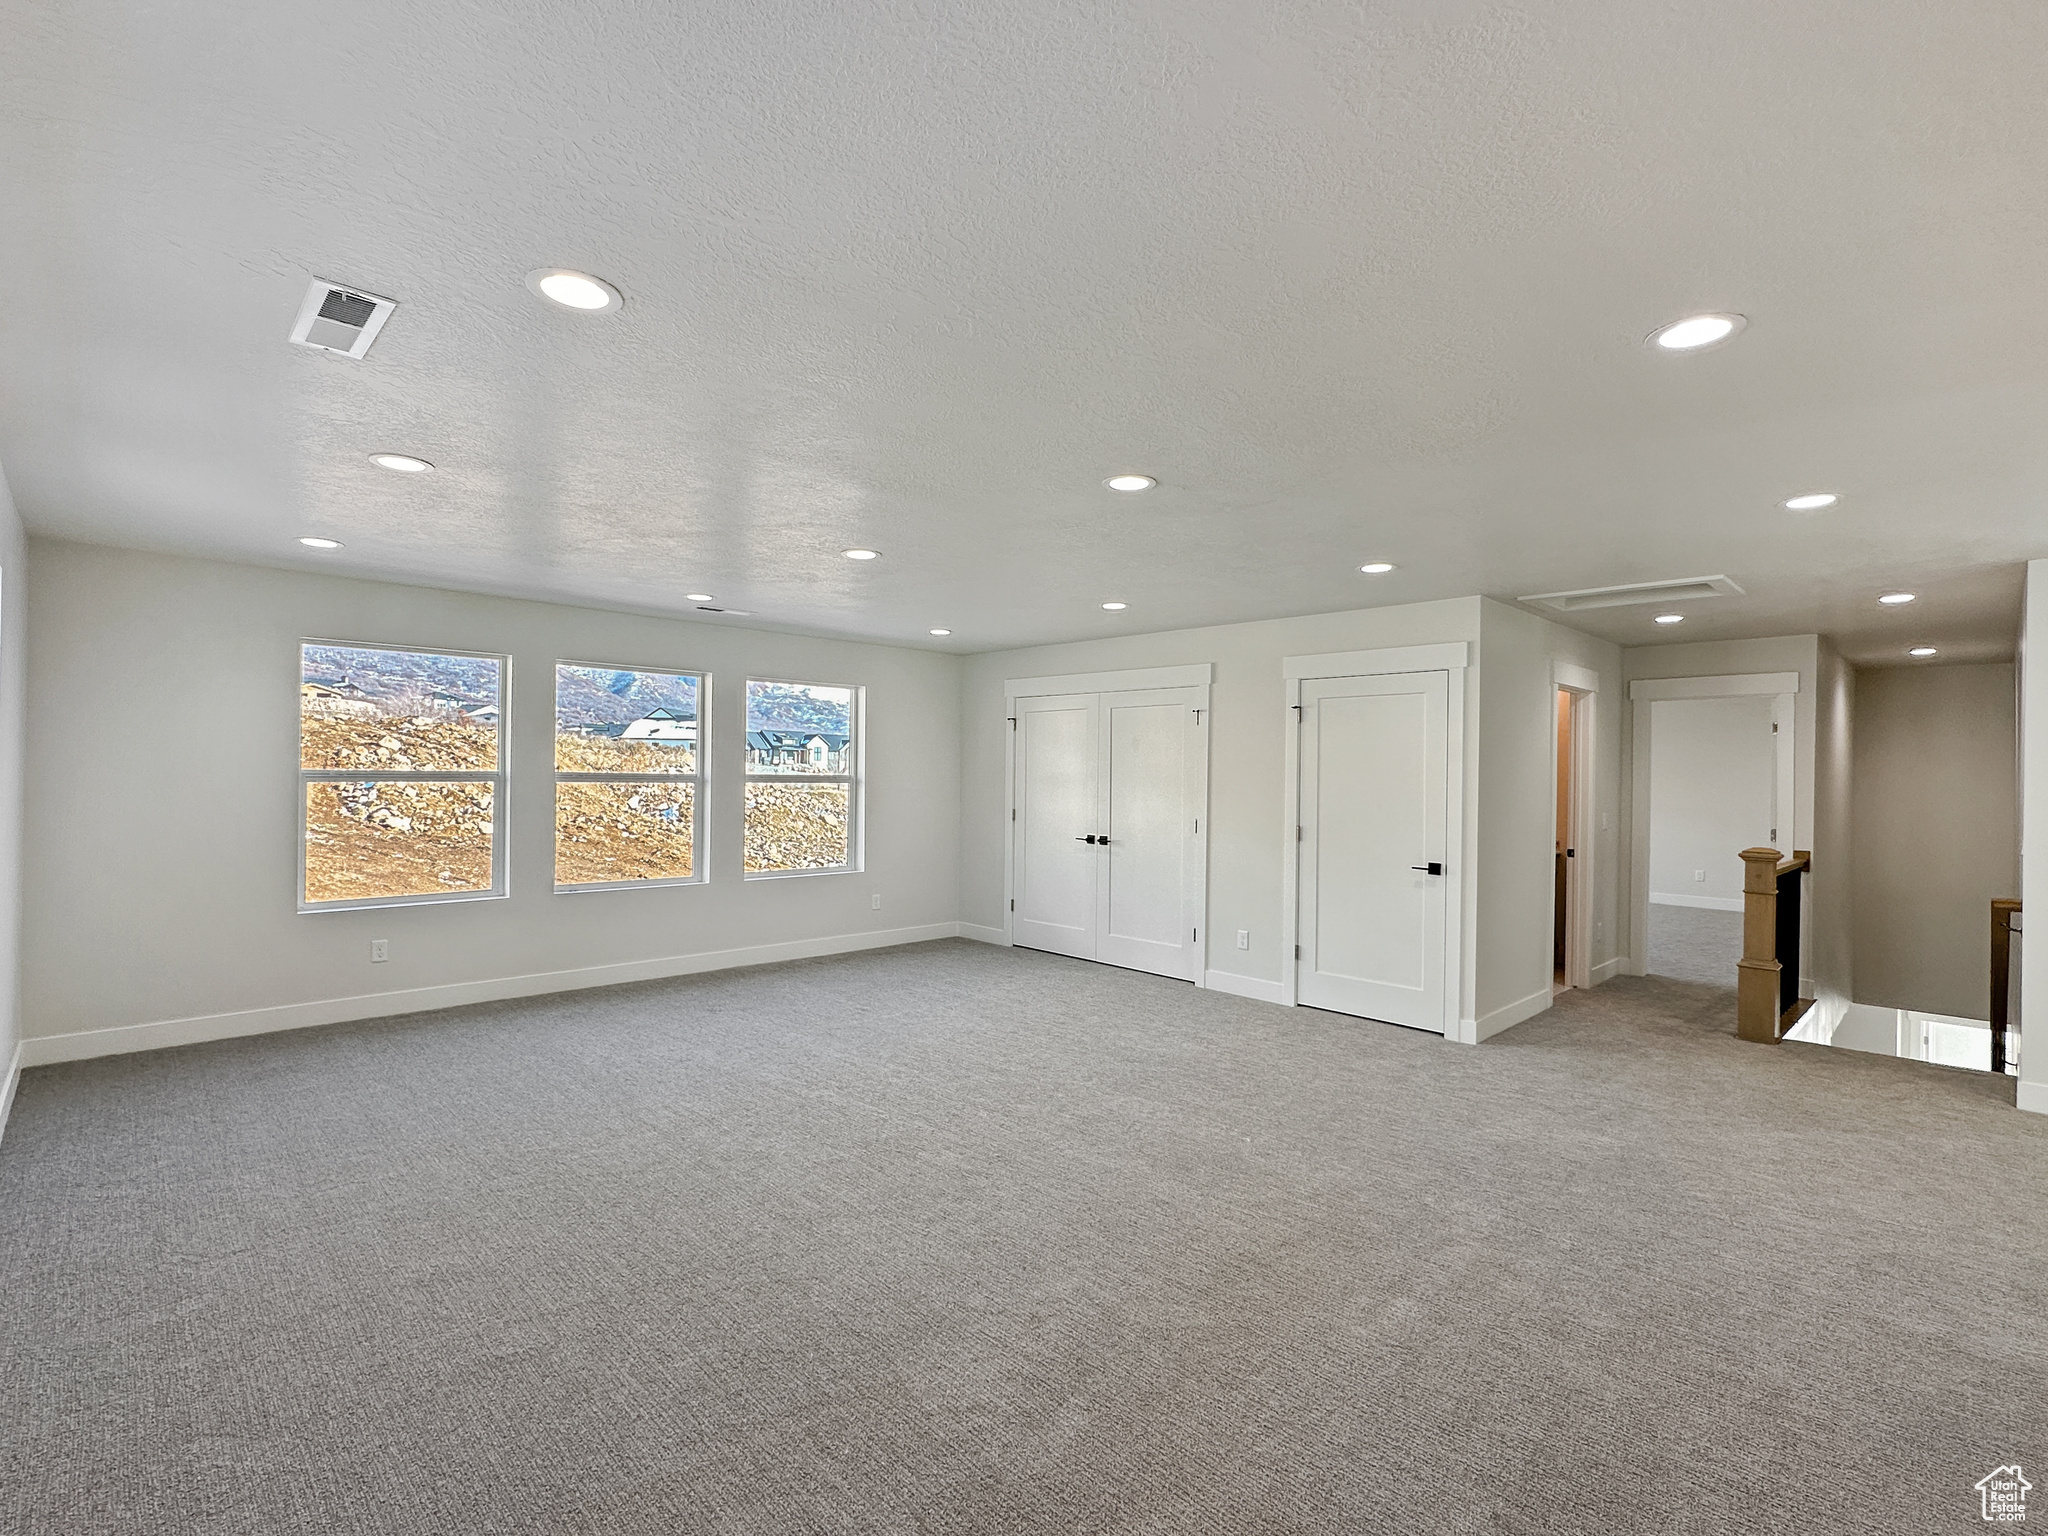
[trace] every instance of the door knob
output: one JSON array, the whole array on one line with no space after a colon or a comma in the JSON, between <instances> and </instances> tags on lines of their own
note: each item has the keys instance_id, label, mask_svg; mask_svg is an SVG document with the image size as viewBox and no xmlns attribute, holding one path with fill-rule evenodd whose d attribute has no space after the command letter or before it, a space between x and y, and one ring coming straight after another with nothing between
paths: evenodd
<instances>
[{"instance_id":1,"label":"door knob","mask_svg":"<svg viewBox=\"0 0 2048 1536\"><path fill-rule=\"evenodd\" d=\"M1425 865L1411 866L1411 869L1437 876L1443 875L1443 865L1439 862L1431 862Z\"/></svg>"},{"instance_id":2,"label":"door knob","mask_svg":"<svg viewBox=\"0 0 2048 1536\"><path fill-rule=\"evenodd\" d=\"M1097 841L1096 836L1091 834L1084 837L1078 837L1074 840L1080 840L1092 845Z\"/></svg>"}]
</instances>

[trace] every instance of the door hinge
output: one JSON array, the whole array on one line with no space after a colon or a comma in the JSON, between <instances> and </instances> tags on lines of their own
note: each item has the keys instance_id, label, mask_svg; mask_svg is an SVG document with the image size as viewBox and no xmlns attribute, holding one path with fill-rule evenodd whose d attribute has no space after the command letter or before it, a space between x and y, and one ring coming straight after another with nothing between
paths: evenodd
<instances>
[{"instance_id":1,"label":"door hinge","mask_svg":"<svg viewBox=\"0 0 2048 1536\"><path fill-rule=\"evenodd\" d=\"M1770 840L1774 845L1777 840L1778 836L1778 829L1774 826L1770 832Z\"/></svg>"},{"instance_id":2,"label":"door hinge","mask_svg":"<svg viewBox=\"0 0 2048 1536\"><path fill-rule=\"evenodd\" d=\"M1013 807L1011 813L1011 819L1014 823L1017 818L1016 808Z\"/></svg>"},{"instance_id":3,"label":"door hinge","mask_svg":"<svg viewBox=\"0 0 2048 1536\"><path fill-rule=\"evenodd\" d=\"M1018 722L1015 716L1007 717L1012 729L1015 730Z\"/></svg>"},{"instance_id":4,"label":"door hinge","mask_svg":"<svg viewBox=\"0 0 2048 1536\"><path fill-rule=\"evenodd\" d=\"M1301 825L1297 825L1296 834L1297 832L1297 843L1301 842L1303 839L1303 829Z\"/></svg>"},{"instance_id":5,"label":"door hinge","mask_svg":"<svg viewBox=\"0 0 2048 1536\"><path fill-rule=\"evenodd\" d=\"M1009 901L1009 908L1013 913L1015 909L1014 898Z\"/></svg>"},{"instance_id":6,"label":"door hinge","mask_svg":"<svg viewBox=\"0 0 2048 1536\"><path fill-rule=\"evenodd\" d=\"M1774 721L1771 726L1771 730L1773 734L1779 733L1779 725Z\"/></svg>"},{"instance_id":7,"label":"door hinge","mask_svg":"<svg viewBox=\"0 0 2048 1536\"><path fill-rule=\"evenodd\" d=\"M1199 931L1197 927L1196 929L1191 929L1191 941L1197 940L1199 935Z\"/></svg>"},{"instance_id":8,"label":"door hinge","mask_svg":"<svg viewBox=\"0 0 2048 1536\"><path fill-rule=\"evenodd\" d=\"M1200 823L1199 818L1195 818L1193 824L1193 832L1198 835L1200 831Z\"/></svg>"},{"instance_id":9,"label":"door hinge","mask_svg":"<svg viewBox=\"0 0 2048 1536\"><path fill-rule=\"evenodd\" d=\"M1294 947L1294 958L1298 961L1301 957L1301 946L1297 943Z\"/></svg>"}]
</instances>

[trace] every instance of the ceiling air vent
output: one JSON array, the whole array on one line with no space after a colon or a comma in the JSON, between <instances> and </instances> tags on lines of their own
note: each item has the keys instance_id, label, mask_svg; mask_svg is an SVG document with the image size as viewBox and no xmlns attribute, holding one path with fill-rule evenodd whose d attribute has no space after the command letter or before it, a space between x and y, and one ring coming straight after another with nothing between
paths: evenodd
<instances>
[{"instance_id":1,"label":"ceiling air vent","mask_svg":"<svg viewBox=\"0 0 2048 1536\"><path fill-rule=\"evenodd\" d=\"M1710 597L1743 595L1743 589L1725 575L1710 576L1526 596L1519 601L1546 606L1558 611L1569 612L1642 604L1661 604Z\"/></svg>"},{"instance_id":2,"label":"ceiling air vent","mask_svg":"<svg viewBox=\"0 0 2048 1536\"><path fill-rule=\"evenodd\" d=\"M396 301L316 278L309 287L289 338L294 343L354 358L362 358L396 306Z\"/></svg>"}]
</instances>

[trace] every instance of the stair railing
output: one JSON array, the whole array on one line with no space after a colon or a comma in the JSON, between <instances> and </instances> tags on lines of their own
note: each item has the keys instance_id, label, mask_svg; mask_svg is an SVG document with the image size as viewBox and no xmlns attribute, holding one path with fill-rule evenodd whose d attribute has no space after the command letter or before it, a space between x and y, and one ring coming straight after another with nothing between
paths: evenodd
<instances>
[{"instance_id":1,"label":"stair railing","mask_svg":"<svg viewBox=\"0 0 2048 1536\"><path fill-rule=\"evenodd\" d=\"M1743 955L1738 963L1737 1034L1741 1039L1769 1043L1782 1038L1812 1004L1799 996L1801 911L1804 876L1811 870L1811 852L1795 851L1788 860L1777 849L1758 847L1741 851L1745 867L1744 894Z\"/></svg>"}]
</instances>

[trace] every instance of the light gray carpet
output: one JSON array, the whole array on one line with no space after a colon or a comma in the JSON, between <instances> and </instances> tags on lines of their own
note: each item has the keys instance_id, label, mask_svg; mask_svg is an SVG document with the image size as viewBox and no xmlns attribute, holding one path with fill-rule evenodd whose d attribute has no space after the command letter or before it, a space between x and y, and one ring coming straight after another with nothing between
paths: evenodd
<instances>
[{"instance_id":1,"label":"light gray carpet","mask_svg":"<svg viewBox=\"0 0 2048 1536\"><path fill-rule=\"evenodd\" d=\"M0 1530L29 1533L947 1533L1941 1532L1980 1529L1972 1483L2000 1463L2048 1466L2048 1122L2012 1111L2010 1082L1850 1052L1735 1042L1722 993L1653 979L1610 982L1476 1049L1310 1010L1284 1010L1112 968L954 942L40 1069L25 1074L0 1163Z\"/></svg>"},{"instance_id":2,"label":"light gray carpet","mask_svg":"<svg viewBox=\"0 0 2048 1536\"><path fill-rule=\"evenodd\" d=\"M1737 965L1742 953L1742 913L1690 908L1651 903L1649 909L1647 968L1652 975L1732 990L1736 989Z\"/></svg>"}]
</instances>

